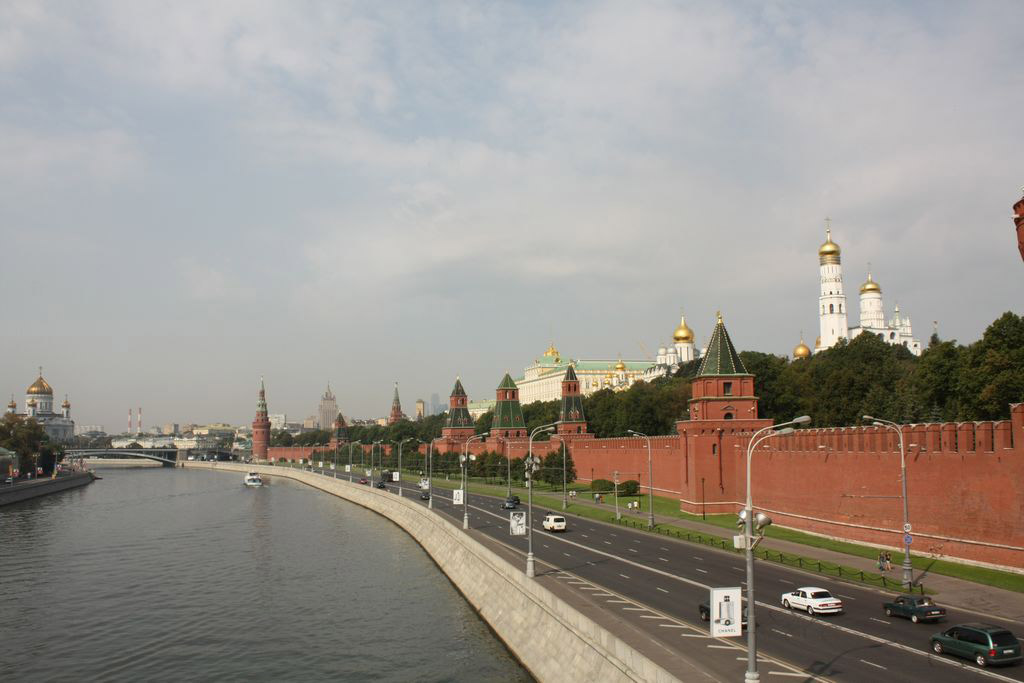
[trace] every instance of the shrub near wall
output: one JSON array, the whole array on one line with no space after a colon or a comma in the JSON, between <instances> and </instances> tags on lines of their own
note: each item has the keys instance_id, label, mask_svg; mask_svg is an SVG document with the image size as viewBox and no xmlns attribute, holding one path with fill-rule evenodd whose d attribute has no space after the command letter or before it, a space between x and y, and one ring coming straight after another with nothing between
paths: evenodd
<instances>
[{"instance_id":1,"label":"shrub near wall","mask_svg":"<svg viewBox=\"0 0 1024 683\"><path fill-rule=\"evenodd\" d=\"M639 482L636 480L628 480L621 483L618 488L619 494L621 496L634 496L638 494L639 490Z\"/></svg>"},{"instance_id":2,"label":"shrub near wall","mask_svg":"<svg viewBox=\"0 0 1024 683\"><path fill-rule=\"evenodd\" d=\"M606 492L613 491L614 487L614 482L604 479L594 479L591 483L591 490L595 492Z\"/></svg>"}]
</instances>

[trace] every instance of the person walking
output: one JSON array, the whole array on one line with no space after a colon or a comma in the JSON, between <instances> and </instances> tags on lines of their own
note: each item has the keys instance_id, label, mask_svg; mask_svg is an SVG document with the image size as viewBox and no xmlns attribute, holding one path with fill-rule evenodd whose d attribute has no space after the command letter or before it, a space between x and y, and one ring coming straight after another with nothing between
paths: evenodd
<instances>
[{"instance_id":1,"label":"person walking","mask_svg":"<svg viewBox=\"0 0 1024 683\"><path fill-rule=\"evenodd\" d=\"M877 566L879 571L884 572L885 570L885 556L883 551L880 551L877 560Z\"/></svg>"},{"instance_id":2,"label":"person walking","mask_svg":"<svg viewBox=\"0 0 1024 683\"><path fill-rule=\"evenodd\" d=\"M885 554L885 570L889 572L892 568L891 557L891 553L887 551Z\"/></svg>"}]
</instances>

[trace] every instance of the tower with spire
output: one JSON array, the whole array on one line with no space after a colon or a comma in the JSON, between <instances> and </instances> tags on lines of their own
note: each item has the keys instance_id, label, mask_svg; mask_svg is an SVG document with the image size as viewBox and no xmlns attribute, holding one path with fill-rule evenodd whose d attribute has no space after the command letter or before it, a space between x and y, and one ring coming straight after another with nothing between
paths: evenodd
<instances>
[{"instance_id":1,"label":"tower with spire","mask_svg":"<svg viewBox=\"0 0 1024 683\"><path fill-rule=\"evenodd\" d=\"M689 402L690 420L757 420L758 399L754 394L754 376L747 371L733 344L725 327L722 316L719 311L716 325L697 374L692 383L692 397Z\"/></svg>"},{"instance_id":2,"label":"tower with spire","mask_svg":"<svg viewBox=\"0 0 1024 683\"><path fill-rule=\"evenodd\" d=\"M561 384L562 393L559 419L556 425L556 433L568 437L576 437L593 436L587 433L587 424L584 412L580 383L572 363L567 368Z\"/></svg>"},{"instance_id":3,"label":"tower with spire","mask_svg":"<svg viewBox=\"0 0 1024 683\"><path fill-rule=\"evenodd\" d=\"M259 460L266 460L268 456L268 452L270 440L270 425L266 400L264 381L261 376L260 387L256 415L252 425L252 436L253 458Z\"/></svg>"},{"instance_id":4,"label":"tower with spire","mask_svg":"<svg viewBox=\"0 0 1024 683\"><path fill-rule=\"evenodd\" d=\"M318 421L317 428L323 430L328 430L333 427L338 410L335 396L332 391L328 381L325 392L321 398L318 408Z\"/></svg>"},{"instance_id":5,"label":"tower with spire","mask_svg":"<svg viewBox=\"0 0 1024 683\"><path fill-rule=\"evenodd\" d=\"M514 439L527 438L526 427L519 398L518 388L507 371L496 391L496 400L490 434L493 439Z\"/></svg>"},{"instance_id":6,"label":"tower with spire","mask_svg":"<svg viewBox=\"0 0 1024 683\"><path fill-rule=\"evenodd\" d=\"M475 423L468 410L468 397L458 376L449 399L449 407L447 417L442 432L442 437L450 442L464 442L475 434Z\"/></svg>"},{"instance_id":7,"label":"tower with spire","mask_svg":"<svg viewBox=\"0 0 1024 683\"><path fill-rule=\"evenodd\" d=\"M392 425L401 420L406 419L405 415L402 411L398 389L398 383L395 381L393 399L391 409L387 422L388 425Z\"/></svg>"}]
</instances>

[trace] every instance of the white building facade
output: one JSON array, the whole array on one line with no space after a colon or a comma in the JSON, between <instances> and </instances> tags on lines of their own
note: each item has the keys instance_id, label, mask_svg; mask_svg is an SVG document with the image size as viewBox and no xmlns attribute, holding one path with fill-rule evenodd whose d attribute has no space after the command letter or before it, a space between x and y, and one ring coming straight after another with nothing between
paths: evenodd
<instances>
[{"instance_id":1,"label":"white building facade","mask_svg":"<svg viewBox=\"0 0 1024 683\"><path fill-rule=\"evenodd\" d=\"M67 398L61 403L61 413L55 413L53 409L53 389L42 376L42 368L40 368L37 380L27 388L25 393L23 417L33 419L39 423L51 441L58 442L65 442L70 440L74 437L75 425L71 417L71 404ZM7 412L11 414L17 414L17 406L13 397L7 407Z\"/></svg>"}]
</instances>

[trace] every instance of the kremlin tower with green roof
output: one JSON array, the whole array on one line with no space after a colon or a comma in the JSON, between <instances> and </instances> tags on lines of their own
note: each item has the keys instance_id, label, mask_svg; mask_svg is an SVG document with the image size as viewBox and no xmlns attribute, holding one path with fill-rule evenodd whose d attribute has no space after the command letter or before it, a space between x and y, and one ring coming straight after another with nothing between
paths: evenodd
<instances>
[{"instance_id":1,"label":"kremlin tower with green roof","mask_svg":"<svg viewBox=\"0 0 1024 683\"><path fill-rule=\"evenodd\" d=\"M511 439L527 437L526 427L519 398L518 388L507 371L497 390L496 401L490 433L491 438Z\"/></svg>"},{"instance_id":2,"label":"kremlin tower with green roof","mask_svg":"<svg viewBox=\"0 0 1024 683\"><path fill-rule=\"evenodd\" d=\"M747 371L733 344L725 327L719 312L716 325L696 376L692 382L692 397L689 402L690 420L757 420L758 399L754 394L754 376Z\"/></svg>"},{"instance_id":3,"label":"kremlin tower with green roof","mask_svg":"<svg viewBox=\"0 0 1024 683\"><path fill-rule=\"evenodd\" d=\"M445 425L442 429L442 438L452 441L465 441L475 434L475 422L469 412L467 405L468 397L461 383L461 379L457 377L449 402L449 407Z\"/></svg>"}]
</instances>

